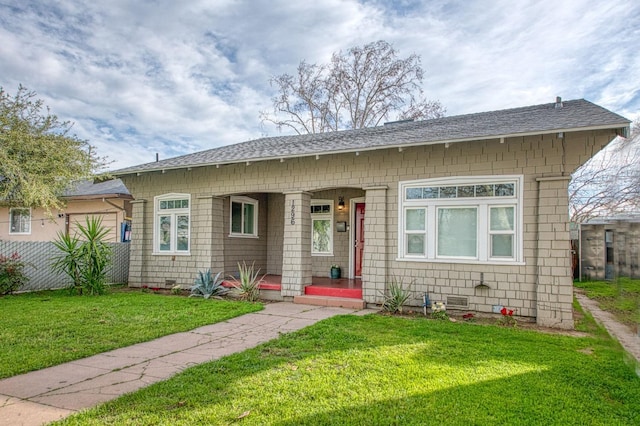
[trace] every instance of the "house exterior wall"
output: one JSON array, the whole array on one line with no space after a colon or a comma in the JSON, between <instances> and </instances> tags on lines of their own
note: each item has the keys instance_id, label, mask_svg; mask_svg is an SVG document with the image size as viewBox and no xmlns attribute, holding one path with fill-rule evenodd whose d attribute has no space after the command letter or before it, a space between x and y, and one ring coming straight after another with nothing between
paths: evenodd
<instances>
[{"instance_id":1,"label":"house exterior wall","mask_svg":"<svg viewBox=\"0 0 640 426\"><path fill-rule=\"evenodd\" d=\"M230 236L230 198L225 196L224 201L223 219L224 227L223 231L224 239L224 271L228 274L236 276L238 272L238 263L242 264L243 260L248 265L254 264L255 269L260 269L260 271L267 271L268 247L268 217L267 213L268 207L268 198L267 194L258 194L252 193L243 195L258 201L258 237L234 237Z\"/></svg>"},{"instance_id":2,"label":"house exterior wall","mask_svg":"<svg viewBox=\"0 0 640 426\"><path fill-rule=\"evenodd\" d=\"M286 244L307 244L304 252L310 252L306 224L298 225L295 232L289 231L290 201L302 202L307 210L295 210L309 221L308 202L311 198L323 198L326 188L351 188L367 195L365 263L363 274L364 299L370 303L379 302L379 292L391 277L403 277L406 284L414 279L415 304L419 306L423 292L429 293L431 300L446 300L451 297L466 298L464 309L490 312L498 305L508 306L522 316L537 317L541 324L568 328L572 326L570 248L567 197L568 175L616 136L612 131L567 132L562 139L555 134L507 138L503 144L498 140L476 141L451 144L448 148L441 144L411 147L402 150L388 149L312 157L229 165L144 173L139 176L121 176L136 200L147 200L152 206L154 196L172 192L190 192L192 196L242 194L254 192L286 194L282 209L269 214L270 222L279 215L284 225L274 225L274 232L281 232L284 226L282 251L277 245L280 237L267 238L268 250L283 252L283 266L292 261L286 257L297 252ZM523 175L523 246L524 260L521 264L503 265L476 263L451 263L398 260L398 184L402 181L441 177ZM194 266L202 261L195 256L152 255L153 212L145 208L145 215L134 218L133 239L142 238L142 280L161 284L165 275L174 277L189 285L195 274ZM319 275L327 275L325 261L313 259L308 266L306 258L294 265L300 276L310 275L309 266ZM266 261L269 271L277 271L275 257ZM299 291L292 286L286 295L292 295ZM282 268L284 296L284 279L287 269ZM142 228L142 235L135 234Z\"/></svg>"},{"instance_id":3,"label":"house exterior wall","mask_svg":"<svg viewBox=\"0 0 640 426\"><path fill-rule=\"evenodd\" d=\"M640 222L614 221L604 224L583 224L580 228L581 232L580 263L582 280L607 280L606 271L607 264L606 253L607 249L605 239L605 231L612 231L613 242L612 247L613 260L609 265L612 275L611 279L620 276L634 278L640 278Z\"/></svg>"},{"instance_id":4,"label":"house exterior wall","mask_svg":"<svg viewBox=\"0 0 640 426\"><path fill-rule=\"evenodd\" d=\"M73 233L75 223L78 222L84 225L86 215L101 215L105 216L103 225L109 226L110 232L106 239L109 242L121 242L121 232L120 225L128 215L125 210L130 208L127 201L122 199L109 199L109 201L119 207L114 206L101 200L69 200L64 211L52 212L52 217L48 218L43 209L35 208L31 209L31 234L10 234L10 207L0 207L0 240L9 241L52 241L56 239L58 232L63 232L67 229L66 218L70 217L72 221L70 229Z\"/></svg>"}]
</instances>

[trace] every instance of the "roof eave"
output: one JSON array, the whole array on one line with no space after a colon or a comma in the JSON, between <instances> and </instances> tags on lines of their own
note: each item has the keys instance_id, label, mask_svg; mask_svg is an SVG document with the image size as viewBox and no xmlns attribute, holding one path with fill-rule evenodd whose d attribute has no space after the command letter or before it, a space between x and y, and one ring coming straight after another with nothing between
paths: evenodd
<instances>
[{"instance_id":1,"label":"roof eave","mask_svg":"<svg viewBox=\"0 0 640 426\"><path fill-rule=\"evenodd\" d=\"M214 166L219 167L225 165L280 160L278 161L284 161L289 159L354 153L366 152L387 149L396 149L430 145L460 143L474 141L501 139L539 135L543 134L564 133L583 131L606 130L615 130L620 136L628 137L630 121L626 120L625 122L605 125L581 127L575 128L561 128L539 131L481 136L479 137L459 138L402 144L396 144L339 150L277 156L249 158L235 160L216 162L211 162L179 166L162 167L145 169L133 170L120 174L116 172L111 172L115 176L120 177L134 174L139 175L150 172L160 172L165 173L166 171L188 169Z\"/></svg>"}]
</instances>

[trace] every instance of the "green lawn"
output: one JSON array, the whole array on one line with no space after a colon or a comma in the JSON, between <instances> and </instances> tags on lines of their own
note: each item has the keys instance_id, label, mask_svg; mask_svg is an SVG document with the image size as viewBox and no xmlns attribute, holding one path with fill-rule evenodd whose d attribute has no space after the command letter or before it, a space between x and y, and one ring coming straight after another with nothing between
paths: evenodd
<instances>
[{"instance_id":1,"label":"green lawn","mask_svg":"<svg viewBox=\"0 0 640 426\"><path fill-rule=\"evenodd\" d=\"M491 424L582 425L640 424L640 381L632 365L625 364L623 352L617 343L599 334L595 337L573 337L540 333L536 331L466 323L370 315L336 317L249 350L189 369L177 376L63 421L64 425L111 424L157 425L224 425L236 423L250 425L295 425L314 424L357 425Z\"/></svg>"},{"instance_id":2,"label":"green lawn","mask_svg":"<svg viewBox=\"0 0 640 426\"><path fill-rule=\"evenodd\" d=\"M89 356L106 351L149 340L169 334L184 331L262 309L262 305L243 302L198 299L138 292L116 291L103 296L71 296L65 291L52 291L5 296L0 298L0 378L3 378Z\"/></svg>"},{"instance_id":3,"label":"green lawn","mask_svg":"<svg viewBox=\"0 0 640 426\"><path fill-rule=\"evenodd\" d=\"M635 329L640 323L640 280L635 280L627 278L620 278L614 281L596 281L574 282L574 286L585 290L585 294L590 298L598 301L600 308L612 313L619 321Z\"/></svg>"}]
</instances>

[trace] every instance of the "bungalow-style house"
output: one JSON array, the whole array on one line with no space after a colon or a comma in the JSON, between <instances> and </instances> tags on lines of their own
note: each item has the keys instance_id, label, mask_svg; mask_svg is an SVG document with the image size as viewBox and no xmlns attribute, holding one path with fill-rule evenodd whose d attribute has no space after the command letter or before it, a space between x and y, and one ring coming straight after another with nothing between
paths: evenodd
<instances>
[{"instance_id":1,"label":"bungalow-style house","mask_svg":"<svg viewBox=\"0 0 640 426\"><path fill-rule=\"evenodd\" d=\"M131 246L129 286L192 284L198 270L224 271L227 275L237 273L237 262L246 261L266 273L264 295L297 302L339 305L340 299L329 299L326 294L351 297L363 304L380 304L389 281L400 280L416 294L411 303L420 307L425 292L430 300L444 302L447 307L491 313L507 307L523 317L536 318L539 325L573 328L567 186L572 172L618 135L627 135L629 120L583 99L554 103L421 121L388 123L379 127L328 133L264 138L123 169L113 173L122 179L136 199L132 203L135 223ZM332 264L341 266L341 280L329 279Z\"/></svg>"},{"instance_id":2,"label":"bungalow-style house","mask_svg":"<svg viewBox=\"0 0 640 426\"><path fill-rule=\"evenodd\" d=\"M612 280L620 276L638 279L640 275L640 214L628 214L615 216L593 218L579 225L579 229L577 245L580 251L579 262L579 279L584 280Z\"/></svg>"},{"instance_id":3,"label":"bungalow-style house","mask_svg":"<svg viewBox=\"0 0 640 426\"><path fill-rule=\"evenodd\" d=\"M56 239L58 232L76 234L78 224L85 225L87 217L96 217L102 219L102 223L109 231L105 239L108 242L119 242L128 241L130 234L131 207L130 202L133 198L120 179L116 179L100 182L86 180L77 182L70 187L62 197L66 203L66 208L62 211L52 212L52 217L46 215L44 209L23 207L0 207L0 217L5 217L4 226L0 226L0 240L9 241L52 241Z\"/></svg>"}]
</instances>

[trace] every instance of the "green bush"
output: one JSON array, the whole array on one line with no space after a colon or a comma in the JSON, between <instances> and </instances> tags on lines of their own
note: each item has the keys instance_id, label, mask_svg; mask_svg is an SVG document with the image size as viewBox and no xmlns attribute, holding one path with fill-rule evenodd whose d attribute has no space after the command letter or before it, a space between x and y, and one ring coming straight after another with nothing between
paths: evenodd
<instances>
[{"instance_id":1,"label":"green bush","mask_svg":"<svg viewBox=\"0 0 640 426\"><path fill-rule=\"evenodd\" d=\"M58 233L58 239L52 243L63 253L55 257L52 265L53 269L65 273L73 280L73 288L81 294L84 293L92 295L104 294L106 290L107 269L111 262L111 247L104 240L109 231L106 227L102 226L100 218L86 218L86 225L77 225L81 236Z\"/></svg>"},{"instance_id":2,"label":"green bush","mask_svg":"<svg viewBox=\"0 0 640 426\"><path fill-rule=\"evenodd\" d=\"M10 256L0 255L0 295L10 294L19 289L20 287L28 282L28 277L25 276L23 270L26 265L17 252L15 252Z\"/></svg>"}]
</instances>

